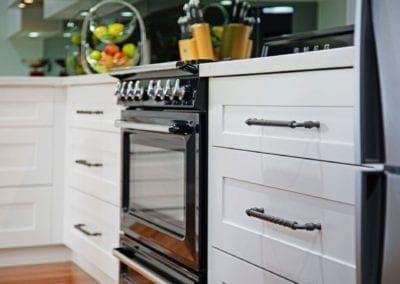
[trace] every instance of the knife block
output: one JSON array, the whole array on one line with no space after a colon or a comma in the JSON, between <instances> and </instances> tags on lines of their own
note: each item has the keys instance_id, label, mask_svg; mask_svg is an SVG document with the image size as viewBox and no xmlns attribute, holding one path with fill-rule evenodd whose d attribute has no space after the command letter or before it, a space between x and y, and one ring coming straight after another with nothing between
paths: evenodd
<instances>
[{"instance_id":1,"label":"knife block","mask_svg":"<svg viewBox=\"0 0 400 284\"><path fill-rule=\"evenodd\" d=\"M252 43L249 39L251 28L250 26L239 23L230 23L232 24L225 25L222 37L221 44L221 59L238 59L249 58L251 53Z\"/></svg>"}]
</instances>

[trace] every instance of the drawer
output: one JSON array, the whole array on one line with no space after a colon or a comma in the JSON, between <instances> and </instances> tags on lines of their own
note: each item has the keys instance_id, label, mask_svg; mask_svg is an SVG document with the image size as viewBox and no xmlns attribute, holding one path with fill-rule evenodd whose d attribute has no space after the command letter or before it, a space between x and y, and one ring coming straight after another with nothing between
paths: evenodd
<instances>
[{"instance_id":1,"label":"drawer","mask_svg":"<svg viewBox=\"0 0 400 284\"><path fill-rule=\"evenodd\" d=\"M118 246L119 242L119 208L112 205L70 188L67 188L66 199L65 232L65 243L74 251L78 253L111 277L116 279L118 274L118 261L112 255L112 250Z\"/></svg>"},{"instance_id":2,"label":"drawer","mask_svg":"<svg viewBox=\"0 0 400 284\"><path fill-rule=\"evenodd\" d=\"M354 81L352 68L336 70L314 71L277 74L210 79L210 117L211 141L212 145L248 150L347 163L355 163L354 136ZM289 125L292 120L300 123L308 121L319 122L319 127L306 128L300 126L294 128L286 126L277 127L276 123L283 122ZM264 125L249 125L245 122L249 119L253 122L264 123Z\"/></svg>"},{"instance_id":3,"label":"drawer","mask_svg":"<svg viewBox=\"0 0 400 284\"><path fill-rule=\"evenodd\" d=\"M356 176L359 168L345 165L273 155L227 149L214 147L212 153L212 166L210 170L210 191L209 195L211 231L210 240L213 246L294 281L302 283L355 283L355 225L354 192L356 184ZM322 230L307 231L303 230L295 230L246 215L246 209L255 208L264 208L264 214L290 221L295 221L300 224L309 223L322 224Z\"/></svg>"},{"instance_id":4,"label":"drawer","mask_svg":"<svg viewBox=\"0 0 400 284\"><path fill-rule=\"evenodd\" d=\"M120 135L116 133L95 131L78 129L70 129L69 170L68 179L67 183L71 186L86 193L118 206L120 202Z\"/></svg>"},{"instance_id":5,"label":"drawer","mask_svg":"<svg viewBox=\"0 0 400 284\"><path fill-rule=\"evenodd\" d=\"M223 252L217 249L213 248L210 253L211 255L211 262L209 266L209 284L240 284L244 283L261 284L288 284L292 282L266 271Z\"/></svg>"},{"instance_id":6,"label":"drawer","mask_svg":"<svg viewBox=\"0 0 400 284\"><path fill-rule=\"evenodd\" d=\"M114 91L116 83L109 83L111 84L97 85L71 86L68 90L67 104L68 120L71 126L101 130L113 131L117 132L120 130L114 127L114 121L120 118L120 112L121 108L117 105L116 99L114 95Z\"/></svg>"},{"instance_id":7,"label":"drawer","mask_svg":"<svg viewBox=\"0 0 400 284\"><path fill-rule=\"evenodd\" d=\"M0 187L7 186L36 185L52 185L53 146L53 128L4 128L0 130Z\"/></svg>"},{"instance_id":8,"label":"drawer","mask_svg":"<svg viewBox=\"0 0 400 284\"><path fill-rule=\"evenodd\" d=\"M0 248L10 248L43 245L48 245L52 243L52 196L53 192L52 188L46 187L23 188L19 187L14 187L10 188L1 188L0 211Z\"/></svg>"},{"instance_id":9,"label":"drawer","mask_svg":"<svg viewBox=\"0 0 400 284\"><path fill-rule=\"evenodd\" d=\"M2 89L0 99L0 127L13 127L36 126L52 126L54 123L54 96L58 95L56 89L47 87L21 87L17 88L4 86Z\"/></svg>"}]
</instances>

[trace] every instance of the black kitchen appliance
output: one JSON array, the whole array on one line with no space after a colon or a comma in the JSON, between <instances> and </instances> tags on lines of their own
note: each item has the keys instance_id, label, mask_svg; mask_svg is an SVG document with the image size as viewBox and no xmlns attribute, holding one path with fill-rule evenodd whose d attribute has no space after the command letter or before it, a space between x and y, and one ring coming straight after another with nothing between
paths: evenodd
<instances>
[{"instance_id":1,"label":"black kitchen appliance","mask_svg":"<svg viewBox=\"0 0 400 284\"><path fill-rule=\"evenodd\" d=\"M121 128L122 146L122 182L121 247L114 250L114 255L121 261L120 283L140 283L144 279L151 282L184 283L206 283L206 266L207 252L206 248L207 192L207 101L208 85L206 78L200 78L198 74L198 62L171 62L137 67L113 72L112 75L120 79L115 94L120 104L126 107L116 125Z\"/></svg>"},{"instance_id":2,"label":"black kitchen appliance","mask_svg":"<svg viewBox=\"0 0 400 284\"><path fill-rule=\"evenodd\" d=\"M295 53L299 53L313 51L351 46L354 44L354 25L349 25L345 26L337 27L321 30L317 30L279 36L267 38L264 43L261 53L261 56L271 56Z\"/></svg>"}]
</instances>

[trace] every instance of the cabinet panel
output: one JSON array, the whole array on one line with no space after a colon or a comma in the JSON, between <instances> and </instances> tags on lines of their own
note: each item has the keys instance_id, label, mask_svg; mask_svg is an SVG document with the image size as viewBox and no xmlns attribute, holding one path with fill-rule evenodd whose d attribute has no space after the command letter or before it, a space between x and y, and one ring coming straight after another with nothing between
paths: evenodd
<instances>
[{"instance_id":1,"label":"cabinet panel","mask_svg":"<svg viewBox=\"0 0 400 284\"><path fill-rule=\"evenodd\" d=\"M25 246L43 245L51 243L51 205L52 192L51 188L25 188L16 187L12 188L0 188L1 197L0 202L0 248L18 247Z\"/></svg>"},{"instance_id":2,"label":"cabinet panel","mask_svg":"<svg viewBox=\"0 0 400 284\"><path fill-rule=\"evenodd\" d=\"M71 188L67 188L66 199L67 204L65 220L65 242L71 249L77 252L111 277L117 280L118 270L118 261L112 255L112 250L119 245L119 208L108 203L102 201L80 192Z\"/></svg>"},{"instance_id":3,"label":"cabinet panel","mask_svg":"<svg viewBox=\"0 0 400 284\"><path fill-rule=\"evenodd\" d=\"M316 159L335 161L345 163L353 163L355 158L354 151L354 99L352 70L315 71L267 75L259 75L251 77L217 78L210 79L210 110L212 135L211 144L218 146ZM302 123L307 121L319 122L319 127L306 128L299 125L295 128L293 122ZM337 85L333 82L342 82ZM282 126L283 121L287 126Z\"/></svg>"},{"instance_id":4,"label":"cabinet panel","mask_svg":"<svg viewBox=\"0 0 400 284\"><path fill-rule=\"evenodd\" d=\"M53 131L51 128L4 128L0 130L0 187L5 186L38 185L47 185L52 183L53 138L52 135Z\"/></svg>"},{"instance_id":5,"label":"cabinet panel","mask_svg":"<svg viewBox=\"0 0 400 284\"><path fill-rule=\"evenodd\" d=\"M71 129L71 140L70 147L68 178L67 183L71 186L79 190L106 201L116 205L120 204L120 150L120 135L116 133L95 131L76 129Z\"/></svg>"},{"instance_id":6,"label":"cabinet panel","mask_svg":"<svg viewBox=\"0 0 400 284\"><path fill-rule=\"evenodd\" d=\"M68 120L70 121L70 125L76 127L119 132L119 129L114 127L114 121L120 117L120 112L121 108L116 103L116 99L114 95L115 83L110 84L96 85L70 86L68 90Z\"/></svg>"},{"instance_id":7,"label":"cabinet panel","mask_svg":"<svg viewBox=\"0 0 400 284\"><path fill-rule=\"evenodd\" d=\"M211 255L211 264L209 279L209 284L240 284L244 283L261 284L287 284L292 282L266 271L223 252L217 249L212 249L210 253Z\"/></svg>"},{"instance_id":8,"label":"cabinet panel","mask_svg":"<svg viewBox=\"0 0 400 284\"><path fill-rule=\"evenodd\" d=\"M338 276L346 283L355 283L354 204L354 198L347 191L354 193L354 188L345 177L355 178L357 167L300 159L226 149L214 147L212 155L213 164L210 196L211 232L210 240L212 245L259 266L297 282L306 283L337 283ZM265 214L302 224L313 222L322 224L322 231L295 230L246 215L246 209L255 208L264 208ZM339 195L343 191L344 197ZM334 176L338 182L333 181Z\"/></svg>"}]
</instances>

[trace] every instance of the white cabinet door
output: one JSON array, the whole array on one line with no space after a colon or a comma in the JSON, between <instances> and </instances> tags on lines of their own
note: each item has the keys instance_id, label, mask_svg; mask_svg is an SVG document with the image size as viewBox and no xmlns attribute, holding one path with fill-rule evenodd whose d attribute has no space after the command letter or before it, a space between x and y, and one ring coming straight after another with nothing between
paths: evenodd
<instances>
[{"instance_id":1,"label":"white cabinet door","mask_svg":"<svg viewBox=\"0 0 400 284\"><path fill-rule=\"evenodd\" d=\"M0 248L42 245L46 245L51 243L52 201L52 189L44 187L34 187L28 188L14 187L12 188L0 188Z\"/></svg>"},{"instance_id":2,"label":"white cabinet door","mask_svg":"<svg viewBox=\"0 0 400 284\"><path fill-rule=\"evenodd\" d=\"M118 261L112 254L112 249L118 247L119 241L119 220L120 212L119 208L108 203L102 201L80 192L71 188L67 187L66 198L66 203L64 231L65 241L66 245L70 247L73 251L77 252L112 278L117 280L118 274Z\"/></svg>"},{"instance_id":3,"label":"white cabinet door","mask_svg":"<svg viewBox=\"0 0 400 284\"><path fill-rule=\"evenodd\" d=\"M210 117L211 145L247 150L346 163L354 163L355 159L354 142L354 100L353 73L352 69L343 69L339 70L331 70L248 76L210 79ZM319 128L316 123L312 128L303 127L299 124L307 121L318 122ZM305 126L312 127L311 123Z\"/></svg>"},{"instance_id":4,"label":"white cabinet door","mask_svg":"<svg viewBox=\"0 0 400 284\"><path fill-rule=\"evenodd\" d=\"M50 185L52 182L52 172L53 150L53 130L50 128L2 128L0 131L0 187L9 186L36 185Z\"/></svg>"},{"instance_id":5,"label":"white cabinet door","mask_svg":"<svg viewBox=\"0 0 400 284\"><path fill-rule=\"evenodd\" d=\"M115 120L120 118L120 113L121 107L118 106L114 94L116 83L107 83L109 84L95 85L72 86L68 88L67 118L71 127L72 126L82 128L87 128L110 131L119 132L118 128L114 127Z\"/></svg>"},{"instance_id":6,"label":"white cabinet door","mask_svg":"<svg viewBox=\"0 0 400 284\"><path fill-rule=\"evenodd\" d=\"M209 252L211 255L211 262L209 265L209 269L208 282L211 284L241 284L245 283L258 284L287 284L294 283L260 268L255 266L214 248Z\"/></svg>"},{"instance_id":7,"label":"white cabinet door","mask_svg":"<svg viewBox=\"0 0 400 284\"><path fill-rule=\"evenodd\" d=\"M299 283L355 283L355 217L354 200L355 178L358 168L350 166L331 163L213 147L210 174L209 206L210 210L210 239L211 245L265 269ZM264 214L300 224L310 223L321 224L323 229L311 231L296 230L247 215L245 211L252 208L263 208Z\"/></svg>"},{"instance_id":8,"label":"white cabinet door","mask_svg":"<svg viewBox=\"0 0 400 284\"><path fill-rule=\"evenodd\" d=\"M57 95L55 88L47 87L2 87L0 98L0 127L15 127L38 126L50 126L54 124L54 96Z\"/></svg>"},{"instance_id":9,"label":"white cabinet door","mask_svg":"<svg viewBox=\"0 0 400 284\"><path fill-rule=\"evenodd\" d=\"M96 131L85 129L71 128L70 131L69 155L68 160L68 175L67 184L79 190L118 206L120 205L120 145L121 141L119 133L105 132Z\"/></svg>"}]
</instances>

